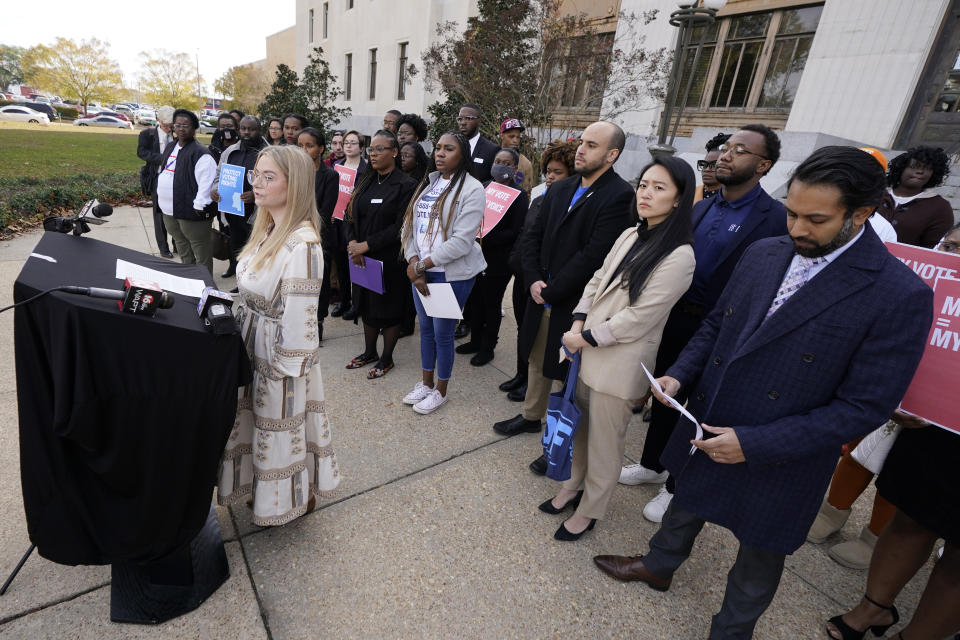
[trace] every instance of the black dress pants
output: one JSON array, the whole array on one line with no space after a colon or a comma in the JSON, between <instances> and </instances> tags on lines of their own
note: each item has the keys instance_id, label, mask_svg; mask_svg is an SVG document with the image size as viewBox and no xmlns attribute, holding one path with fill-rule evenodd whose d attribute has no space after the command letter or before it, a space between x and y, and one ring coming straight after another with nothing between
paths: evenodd
<instances>
[{"instance_id":1,"label":"black dress pants","mask_svg":"<svg viewBox=\"0 0 960 640\"><path fill-rule=\"evenodd\" d=\"M665 375L666 371L676 362L680 354L702 323L702 316L683 310L679 302L672 310L665 325L657 355L654 376L659 377ZM658 401L653 400L651 416L640 461L643 466L659 473L664 471L660 458L680 416L679 412ZM675 397L682 404L687 400L690 384ZM672 477L667 480L667 489L673 493L673 481Z\"/></svg>"},{"instance_id":2,"label":"black dress pants","mask_svg":"<svg viewBox=\"0 0 960 640\"><path fill-rule=\"evenodd\" d=\"M158 250L161 253L170 251L167 239L167 233L163 219L164 215L160 209L155 194L152 199L153 205L153 216L155 236Z\"/></svg>"},{"instance_id":3,"label":"black dress pants","mask_svg":"<svg viewBox=\"0 0 960 640\"><path fill-rule=\"evenodd\" d=\"M724 598L720 611L713 616L709 636L709 640L738 640L751 638L757 621L768 607L776 593L784 569L785 554L740 544L736 560L729 572ZM644 567L655 575L664 578L670 577L689 556L696 538L704 524L703 520L677 506L673 500L664 515L660 528L650 541L650 552L643 557Z\"/></svg>"},{"instance_id":4,"label":"black dress pants","mask_svg":"<svg viewBox=\"0 0 960 640\"><path fill-rule=\"evenodd\" d=\"M504 294L511 276L510 272L493 272L489 270L478 275L475 284L471 293L467 310L469 314L463 314L470 324L471 334L470 342L479 346L480 351L493 351L498 343L499 331L502 319L501 314L501 307Z\"/></svg>"},{"instance_id":5,"label":"black dress pants","mask_svg":"<svg viewBox=\"0 0 960 640\"><path fill-rule=\"evenodd\" d=\"M518 338L517 341L517 375L521 375L525 376L528 368L528 363L527 359L521 352L519 336L520 328L522 324L527 306L527 302L530 298L529 290L524 284L522 275L518 274L514 274L514 280L512 290L512 297L513 311L517 327Z\"/></svg>"}]
</instances>

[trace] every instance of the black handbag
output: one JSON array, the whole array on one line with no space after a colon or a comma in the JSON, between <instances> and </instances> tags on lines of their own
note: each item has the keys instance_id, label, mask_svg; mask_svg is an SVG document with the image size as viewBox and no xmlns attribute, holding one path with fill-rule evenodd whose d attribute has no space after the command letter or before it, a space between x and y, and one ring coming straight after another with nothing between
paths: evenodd
<instances>
[{"instance_id":1,"label":"black handbag","mask_svg":"<svg viewBox=\"0 0 960 640\"><path fill-rule=\"evenodd\" d=\"M229 238L228 234L224 232L211 227L211 242L212 256L218 260L229 260L232 256L229 243Z\"/></svg>"}]
</instances>

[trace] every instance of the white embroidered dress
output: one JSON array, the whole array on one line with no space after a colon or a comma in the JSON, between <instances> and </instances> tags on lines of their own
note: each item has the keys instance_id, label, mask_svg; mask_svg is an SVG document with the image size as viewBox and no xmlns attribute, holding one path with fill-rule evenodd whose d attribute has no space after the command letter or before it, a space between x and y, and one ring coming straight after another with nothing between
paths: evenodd
<instances>
[{"instance_id":1,"label":"white embroidered dress","mask_svg":"<svg viewBox=\"0 0 960 640\"><path fill-rule=\"evenodd\" d=\"M338 487L340 476L331 442L331 432L324 405L324 393L320 369L317 309L324 265L319 237L308 224L294 230L271 264L254 271L248 266L253 255L241 260L236 268L240 299L234 310L254 369L252 383L240 390L236 420L221 461L218 486L218 500L221 505L237 504L253 496L253 522L260 526L278 526L290 521L307 512L310 494L321 495Z\"/></svg>"}]
</instances>

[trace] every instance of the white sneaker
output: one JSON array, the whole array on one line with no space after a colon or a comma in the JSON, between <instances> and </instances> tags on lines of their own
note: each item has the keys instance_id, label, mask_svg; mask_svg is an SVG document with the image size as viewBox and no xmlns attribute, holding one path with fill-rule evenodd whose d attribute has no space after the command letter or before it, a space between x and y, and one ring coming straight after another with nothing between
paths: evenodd
<instances>
[{"instance_id":1,"label":"white sneaker","mask_svg":"<svg viewBox=\"0 0 960 640\"><path fill-rule=\"evenodd\" d=\"M673 495L667 490L665 486L662 486L657 494L643 509L643 516L648 520L655 523L661 523L664 514L672 501Z\"/></svg>"},{"instance_id":2,"label":"white sneaker","mask_svg":"<svg viewBox=\"0 0 960 640\"><path fill-rule=\"evenodd\" d=\"M431 413L447 402L447 398L440 394L439 390L431 390L424 398L413 406L415 412L425 415Z\"/></svg>"},{"instance_id":3,"label":"white sneaker","mask_svg":"<svg viewBox=\"0 0 960 640\"><path fill-rule=\"evenodd\" d=\"M622 467L618 482L624 485L637 485L649 483L664 483L669 475L669 471L664 471L659 473L645 467L641 464L637 463L628 465Z\"/></svg>"},{"instance_id":4,"label":"white sneaker","mask_svg":"<svg viewBox=\"0 0 960 640\"><path fill-rule=\"evenodd\" d=\"M421 382L417 382L413 390L406 395L403 399L403 403L410 405L415 405L426 397L434 389L424 384L421 380Z\"/></svg>"}]
</instances>

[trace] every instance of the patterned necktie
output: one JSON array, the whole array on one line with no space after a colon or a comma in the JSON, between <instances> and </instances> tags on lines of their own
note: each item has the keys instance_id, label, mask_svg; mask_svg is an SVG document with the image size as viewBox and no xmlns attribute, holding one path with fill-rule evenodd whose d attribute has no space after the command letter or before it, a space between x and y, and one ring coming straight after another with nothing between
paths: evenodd
<instances>
[{"instance_id":1,"label":"patterned necktie","mask_svg":"<svg viewBox=\"0 0 960 640\"><path fill-rule=\"evenodd\" d=\"M811 270L816 265L826 262L824 257L808 258L798 255L798 259L785 276L765 316L766 320L809 280Z\"/></svg>"}]
</instances>

